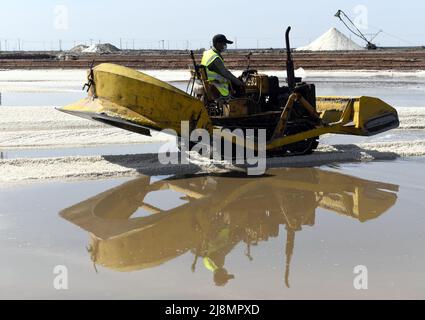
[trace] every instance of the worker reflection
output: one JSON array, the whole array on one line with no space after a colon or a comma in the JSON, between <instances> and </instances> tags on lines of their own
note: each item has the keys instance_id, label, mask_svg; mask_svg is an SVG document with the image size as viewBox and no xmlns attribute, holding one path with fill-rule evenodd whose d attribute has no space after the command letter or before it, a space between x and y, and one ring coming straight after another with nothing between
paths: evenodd
<instances>
[{"instance_id":1,"label":"worker reflection","mask_svg":"<svg viewBox=\"0 0 425 320\"><path fill-rule=\"evenodd\" d=\"M234 275L228 273L228 271L224 268L226 256L232 251L235 245L240 240L232 241L232 235L230 227L229 215L219 215L214 219L217 223L210 225L214 228L208 231L207 237L203 242L203 264L205 268L213 273L214 283L218 286L223 286L227 284L229 280L234 279ZM194 272L194 265L192 269Z\"/></svg>"},{"instance_id":2,"label":"worker reflection","mask_svg":"<svg viewBox=\"0 0 425 320\"><path fill-rule=\"evenodd\" d=\"M243 91L243 82L236 77L226 68L224 64L224 60L222 54L227 48L227 44L233 44L233 42L228 40L224 35L220 34L213 37L213 47L209 50L205 51L202 58L201 65L205 67L206 69L208 79L214 86L218 91L222 97L229 97L231 93L231 83L237 92Z\"/></svg>"}]
</instances>

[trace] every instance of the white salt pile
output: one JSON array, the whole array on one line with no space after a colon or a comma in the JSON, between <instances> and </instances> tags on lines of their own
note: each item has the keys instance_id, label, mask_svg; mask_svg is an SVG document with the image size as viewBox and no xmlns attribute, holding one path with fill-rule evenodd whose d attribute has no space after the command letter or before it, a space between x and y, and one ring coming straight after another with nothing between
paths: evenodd
<instances>
[{"instance_id":1,"label":"white salt pile","mask_svg":"<svg viewBox=\"0 0 425 320\"><path fill-rule=\"evenodd\" d=\"M335 28L331 28L324 34L314 41L308 45L303 47L297 48L296 51L342 51L361 50L365 50L363 48L348 38L338 30Z\"/></svg>"},{"instance_id":2,"label":"white salt pile","mask_svg":"<svg viewBox=\"0 0 425 320\"><path fill-rule=\"evenodd\" d=\"M84 50L88 48L89 46L81 44L79 45L78 45L69 50L70 53L80 53Z\"/></svg>"},{"instance_id":3,"label":"white salt pile","mask_svg":"<svg viewBox=\"0 0 425 320\"><path fill-rule=\"evenodd\" d=\"M104 43L106 44L94 44L83 50L82 49L82 53L115 53L120 51L120 49L109 43Z\"/></svg>"}]
</instances>

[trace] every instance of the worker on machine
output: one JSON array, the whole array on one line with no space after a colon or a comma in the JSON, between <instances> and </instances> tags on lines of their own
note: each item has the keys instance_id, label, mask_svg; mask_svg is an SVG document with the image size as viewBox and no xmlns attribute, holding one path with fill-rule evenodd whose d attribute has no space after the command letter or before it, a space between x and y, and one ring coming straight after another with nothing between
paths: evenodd
<instances>
[{"instance_id":1,"label":"worker on machine","mask_svg":"<svg viewBox=\"0 0 425 320\"><path fill-rule=\"evenodd\" d=\"M233 44L233 42L228 40L224 35L220 34L213 37L213 47L209 50L205 51L202 58L201 65L205 67L207 73L208 79L217 89L221 96L226 98L231 96L231 84L233 84L234 88L238 93L243 91L244 85L242 81L236 77L225 67L223 58L222 53L226 51L228 44Z\"/></svg>"}]
</instances>

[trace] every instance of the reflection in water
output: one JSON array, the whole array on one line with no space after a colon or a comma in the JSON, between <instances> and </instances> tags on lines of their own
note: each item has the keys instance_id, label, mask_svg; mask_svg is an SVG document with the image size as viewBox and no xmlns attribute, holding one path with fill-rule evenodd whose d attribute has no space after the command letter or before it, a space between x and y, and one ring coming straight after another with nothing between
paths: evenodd
<instances>
[{"instance_id":1,"label":"reflection in water","mask_svg":"<svg viewBox=\"0 0 425 320\"><path fill-rule=\"evenodd\" d=\"M215 284L221 286L235 277L225 269L225 258L240 242L246 243L246 257L252 261L251 247L279 235L280 225L284 225L286 230L286 260L285 283L289 288L290 264L294 249L296 232L301 230L303 225L314 226L316 209L320 207L362 222L377 218L396 203L398 186L389 184L365 180L342 174L314 168L292 168L288 169L271 170L269 176L250 178L240 178L228 176L198 176L174 178L152 182L149 177L142 177L105 192L61 212L61 216L91 233L90 255L94 263L119 271L131 271L154 267L189 252L194 255L192 272L199 263L212 272Z\"/></svg>"}]
</instances>

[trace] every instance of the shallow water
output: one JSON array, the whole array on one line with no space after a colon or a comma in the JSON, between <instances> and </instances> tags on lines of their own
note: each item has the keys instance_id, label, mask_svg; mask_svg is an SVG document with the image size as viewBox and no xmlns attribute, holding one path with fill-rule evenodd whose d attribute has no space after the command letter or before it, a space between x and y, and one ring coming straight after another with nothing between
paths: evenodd
<instances>
[{"instance_id":1,"label":"shallow water","mask_svg":"<svg viewBox=\"0 0 425 320\"><path fill-rule=\"evenodd\" d=\"M392 76L372 75L368 77L352 75L341 76L327 72L327 76L321 76L319 71L307 75L304 80L310 83L315 83L318 96L336 95L343 96L360 96L365 95L377 97L396 107L420 107L425 106L425 77ZM18 74L14 77L12 72L9 79L5 80L6 75L0 78L0 105L11 106L62 106L86 97L86 93L80 89L85 81L85 72L78 70L65 72L58 70L50 75L47 71L42 77L37 71L27 71L24 81L17 78L23 76ZM160 72L148 71L148 73L157 76L184 91L187 89L187 81L183 80L190 75L183 71ZM276 74L280 76L281 86L285 80L281 72L267 71L271 75ZM234 74L240 74L237 70ZM174 78L179 79L177 82Z\"/></svg>"},{"instance_id":2,"label":"shallow water","mask_svg":"<svg viewBox=\"0 0 425 320\"><path fill-rule=\"evenodd\" d=\"M316 168L272 169L267 177L253 178L228 176L144 177L133 179L120 179L16 186L0 190L0 248L3 256L0 265L0 298L70 298L221 299L366 298L425 298L425 257L424 250L425 204L423 200L424 158ZM67 266L69 290L55 291L53 268L57 265ZM359 291L353 287L354 268L359 265L367 266L368 273L368 289ZM217 271L208 270L214 264Z\"/></svg>"},{"instance_id":3,"label":"shallow water","mask_svg":"<svg viewBox=\"0 0 425 320\"><path fill-rule=\"evenodd\" d=\"M377 81L373 79L366 81L358 79L353 79L353 81L347 81L344 79L339 79L342 81L335 81L331 82L327 81L313 80L316 85L317 95L324 96L368 96L377 97L395 107L425 107L425 83L413 83L413 84L395 81L387 82Z\"/></svg>"},{"instance_id":4,"label":"shallow water","mask_svg":"<svg viewBox=\"0 0 425 320\"><path fill-rule=\"evenodd\" d=\"M57 157L73 156L77 155L82 156L110 155L121 154L137 154L158 153L163 143L145 143L141 144L117 145L86 147L60 148L34 149L7 149L0 151L0 159L36 158ZM175 149L170 148L170 152L177 152L177 145Z\"/></svg>"},{"instance_id":5,"label":"shallow water","mask_svg":"<svg viewBox=\"0 0 425 320\"><path fill-rule=\"evenodd\" d=\"M61 106L66 105L72 102L77 101L86 97L87 93L82 91L78 91L74 92L3 92L1 95L1 105L10 106Z\"/></svg>"},{"instance_id":6,"label":"shallow water","mask_svg":"<svg viewBox=\"0 0 425 320\"><path fill-rule=\"evenodd\" d=\"M425 107L425 81L421 81L417 80L412 82L400 81L396 79L383 80L378 78L372 78L368 79L360 78L352 78L348 79L344 77L334 78L331 80L319 77L308 77L304 81L316 84L316 92L317 96L368 96L377 97L395 107ZM172 82L172 84L180 89L185 91L187 87L187 83L181 82ZM286 83L281 78L281 86Z\"/></svg>"}]
</instances>

